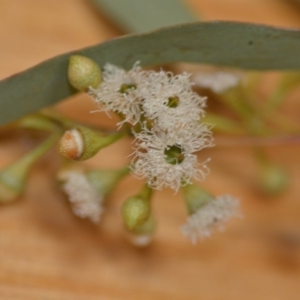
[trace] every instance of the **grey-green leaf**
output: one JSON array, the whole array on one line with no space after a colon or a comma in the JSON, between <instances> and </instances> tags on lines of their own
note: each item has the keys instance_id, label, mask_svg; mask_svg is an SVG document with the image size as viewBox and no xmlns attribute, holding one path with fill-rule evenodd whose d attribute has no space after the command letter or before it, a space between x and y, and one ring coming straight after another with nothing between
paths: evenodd
<instances>
[{"instance_id":1,"label":"grey-green leaf","mask_svg":"<svg viewBox=\"0 0 300 300\"><path fill-rule=\"evenodd\" d=\"M91 0L97 9L104 12L107 16L125 32L133 32L137 33L150 31L162 27L197 21L198 17L192 13L188 6L184 4L182 0Z\"/></svg>"},{"instance_id":2,"label":"grey-green leaf","mask_svg":"<svg viewBox=\"0 0 300 300\"><path fill-rule=\"evenodd\" d=\"M143 34L130 35L114 39L99 45L68 53L48 60L28 70L6 79L0 82L0 125L14 120L24 115L53 104L75 93L69 84L67 78L67 67L70 54L80 54L94 59L101 67L107 62L129 69L137 60L141 61L141 65L154 65L182 61L227 66L246 69L267 70L292 70L300 69L300 30L289 30L257 25L228 22L208 22L174 26Z\"/></svg>"}]
</instances>

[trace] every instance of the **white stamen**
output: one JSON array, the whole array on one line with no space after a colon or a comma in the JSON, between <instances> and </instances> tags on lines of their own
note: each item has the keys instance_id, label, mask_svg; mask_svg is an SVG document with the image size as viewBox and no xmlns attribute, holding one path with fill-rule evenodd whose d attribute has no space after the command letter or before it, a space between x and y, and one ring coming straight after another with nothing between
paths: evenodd
<instances>
[{"instance_id":1,"label":"white stamen","mask_svg":"<svg viewBox=\"0 0 300 300\"><path fill-rule=\"evenodd\" d=\"M215 93L219 94L237 86L241 81L244 77L242 75L237 73L222 72L218 71L220 72L198 72L194 74L192 80L195 82L196 86L202 87L203 88L207 88L211 89Z\"/></svg>"},{"instance_id":2,"label":"white stamen","mask_svg":"<svg viewBox=\"0 0 300 300\"><path fill-rule=\"evenodd\" d=\"M102 204L103 198L99 195L83 173L75 171L71 171L68 173L64 173L64 177L67 178L62 187L65 193L69 196L69 200L72 205L72 207L74 214L81 218L88 218L95 223L99 223L100 217L104 210Z\"/></svg>"},{"instance_id":3,"label":"white stamen","mask_svg":"<svg viewBox=\"0 0 300 300\"><path fill-rule=\"evenodd\" d=\"M196 240L201 240L211 235L212 230L216 227L220 229L224 229L224 224L229 221L232 217L237 216L241 216L239 212L239 201L235 199L228 195L219 196L206 203L198 209L195 213L191 215L187 218L187 222L181 228L183 234L191 240L194 245L198 241Z\"/></svg>"}]
</instances>

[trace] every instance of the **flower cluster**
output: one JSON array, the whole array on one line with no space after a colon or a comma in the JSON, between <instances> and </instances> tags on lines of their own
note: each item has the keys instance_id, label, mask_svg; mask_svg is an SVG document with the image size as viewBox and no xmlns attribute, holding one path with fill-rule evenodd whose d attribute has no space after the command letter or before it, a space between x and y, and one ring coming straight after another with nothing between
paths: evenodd
<instances>
[{"instance_id":1,"label":"flower cluster","mask_svg":"<svg viewBox=\"0 0 300 300\"><path fill-rule=\"evenodd\" d=\"M183 185L190 183L192 179L203 179L208 172L206 165L207 160L201 163L198 162L197 152L204 148L212 146L212 138L209 126L199 122L205 113L206 98L200 96L192 90L192 83L190 79L190 74L185 73L177 75L162 70L158 72L141 70L137 62L130 71L126 71L110 64L105 64L103 72L103 82L95 89L90 87L90 93L100 109L106 112L111 110L121 115L123 120L120 125L127 121L133 125L139 123L141 129L133 131L136 144L133 155L132 168L133 174L140 178L145 178L149 186L155 189L161 189L168 186L176 191Z\"/></svg>"}]
</instances>

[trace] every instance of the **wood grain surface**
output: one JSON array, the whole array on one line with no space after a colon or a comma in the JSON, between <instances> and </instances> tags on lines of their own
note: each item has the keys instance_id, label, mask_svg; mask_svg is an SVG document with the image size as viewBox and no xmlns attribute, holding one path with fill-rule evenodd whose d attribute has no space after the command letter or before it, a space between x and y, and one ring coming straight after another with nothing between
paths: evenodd
<instances>
[{"instance_id":1,"label":"wood grain surface","mask_svg":"<svg viewBox=\"0 0 300 300\"><path fill-rule=\"evenodd\" d=\"M137 249L129 244L126 240L120 216L120 207L124 199L138 190L142 183L131 177L124 179L109 198L105 215L98 227L71 214L70 209L52 178L60 159L54 150L39 162L31 174L29 184L24 197L13 204L0 207L0 299L26 300L51 299L70 300L119 299L149 299L260 300L298 300L300 292L300 166L299 146L281 146L267 149L271 157L286 167L289 171L291 182L287 192L275 198L266 197L256 190L257 165L248 147L222 148L216 147L202 154L212 156L211 173L204 185L216 194L229 193L241 199L244 218L234 220L229 223L225 232L215 234L209 239L194 246L182 237L180 227L185 221L185 211L180 194L175 196L168 190L156 193L154 199L154 209L160 224L154 242L148 249ZM101 14L94 11L86 0L0 0L0 79L11 75L58 54L104 41L122 33ZM300 28L300 11L286 1L266 0L187 0L188 4L204 18L211 20L236 20ZM112 127L115 122L104 114L89 114L94 107L86 95L79 95L58 105L58 110L80 121ZM0 167L4 167L32 147L34 143L28 134L21 135L0 133ZM130 141L121 141L101 152L85 164L92 167L117 167L126 164L126 157L130 152ZM300 106L299 98L290 99L288 109L299 115Z\"/></svg>"}]
</instances>

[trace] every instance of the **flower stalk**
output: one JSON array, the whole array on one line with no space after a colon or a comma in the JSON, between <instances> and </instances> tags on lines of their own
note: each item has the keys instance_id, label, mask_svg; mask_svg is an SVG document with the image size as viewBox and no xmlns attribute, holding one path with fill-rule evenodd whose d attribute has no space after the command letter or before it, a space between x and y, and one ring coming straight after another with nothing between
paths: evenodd
<instances>
[{"instance_id":1,"label":"flower stalk","mask_svg":"<svg viewBox=\"0 0 300 300\"><path fill-rule=\"evenodd\" d=\"M103 195L103 197L107 196L113 189L120 179L129 174L130 170L129 167L125 167L118 170L89 170L86 172L86 176L97 191L99 194Z\"/></svg>"},{"instance_id":2,"label":"flower stalk","mask_svg":"<svg viewBox=\"0 0 300 300\"><path fill-rule=\"evenodd\" d=\"M34 149L25 155L20 159L0 172L0 202L5 203L10 202L14 200L24 192L25 186L27 182L28 174L33 164L51 147L52 147L59 137L58 134L54 134Z\"/></svg>"}]
</instances>

